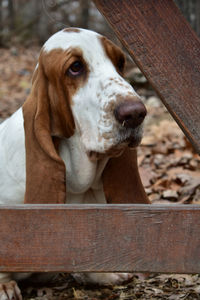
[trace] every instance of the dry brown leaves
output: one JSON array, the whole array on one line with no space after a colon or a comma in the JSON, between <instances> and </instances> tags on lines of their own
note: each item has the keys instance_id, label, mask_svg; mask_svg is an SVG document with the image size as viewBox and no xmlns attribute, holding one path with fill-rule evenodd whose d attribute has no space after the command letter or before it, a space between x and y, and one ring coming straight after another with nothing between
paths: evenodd
<instances>
[{"instance_id":1,"label":"dry brown leaves","mask_svg":"<svg viewBox=\"0 0 200 300\"><path fill-rule=\"evenodd\" d=\"M30 49L18 48L14 47L10 49L0 49L0 118L3 119L9 116L21 106L25 100L30 90L32 73L36 65L36 61L39 51L37 48Z\"/></svg>"},{"instance_id":2,"label":"dry brown leaves","mask_svg":"<svg viewBox=\"0 0 200 300\"><path fill-rule=\"evenodd\" d=\"M189 275L183 274L179 275L175 274L169 275L151 275L147 280L140 280L135 276L131 282L125 285L120 286L104 287L92 286L83 286L76 284L69 275L62 274L55 285L47 288L26 288L24 291L24 300L62 300L66 299L73 300L71 299L84 300L96 300L101 299L108 300L112 300L116 299L121 300L127 300L142 299L140 300L161 299L176 300L180 299L185 300L200 299L200 275Z\"/></svg>"},{"instance_id":3,"label":"dry brown leaves","mask_svg":"<svg viewBox=\"0 0 200 300\"><path fill-rule=\"evenodd\" d=\"M150 118L147 122L144 130L145 134L139 151L139 156L138 160L143 184L152 203L167 204L178 203L180 204L185 203L196 204L200 203L200 157L193 151L192 147L186 139L184 135L175 122L171 119L166 111L160 103L160 107L149 107L150 113ZM156 121L152 125L152 118Z\"/></svg>"}]
</instances>

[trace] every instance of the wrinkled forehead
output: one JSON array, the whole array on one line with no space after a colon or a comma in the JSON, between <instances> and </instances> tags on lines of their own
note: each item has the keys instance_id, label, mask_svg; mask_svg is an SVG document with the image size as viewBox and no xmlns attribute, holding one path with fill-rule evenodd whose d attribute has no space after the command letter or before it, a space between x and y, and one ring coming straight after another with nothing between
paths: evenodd
<instances>
[{"instance_id":1,"label":"wrinkled forehead","mask_svg":"<svg viewBox=\"0 0 200 300\"><path fill-rule=\"evenodd\" d=\"M43 51L47 52L47 53L53 50L58 49L66 50L69 49L74 49L78 48L82 50L85 59L89 61L91 64L91 59L96 57L98 53L98 59L101 57L105 59L105 50L103 49L103 45L101 41L102 36L99 34L95 32L88 30L84 29L68 28L61 31L60 31L51 36L46 42L43 47Z\"/></svg>"}]
</instances>

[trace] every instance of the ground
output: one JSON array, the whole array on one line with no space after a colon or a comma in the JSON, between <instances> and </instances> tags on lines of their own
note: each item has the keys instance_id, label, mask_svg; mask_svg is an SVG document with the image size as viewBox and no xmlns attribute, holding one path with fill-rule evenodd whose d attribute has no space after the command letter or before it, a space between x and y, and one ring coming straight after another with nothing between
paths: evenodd
<instances>
[{"instance_id":1,"label":"ground","mask_svg":"<svg viewBox=\"0 0 200 300\"><path fill-rule=\"evenodd\" d=\"M200 158L193 150L190 144L164 107L159 99L149 85L134 66L132 68L133 73L140 76L140 80L128 76L129 80L134 81L137 87L138 92L144 100L148 113L144 128L144 137L141 145L138 150L138 161L143 184L152 204L200 204ZM25 300L70 299L92 299L90 300L103 299L107 300L116 299L188 299L200 299L200 279L199 275L162 275L150 274L137 279L136 275L132 281L122 286L114 286L105 288L93 287L86 287L76 284L71 276L66 274L61 274L47 287L41 287L28 283L22 285L22 290ZM30 49L14 47L10 49L1 49L0 64L0 121L2 121L16 110L25 100L30 90L31 82L31 76L34 69L39 51L38 47Z\"/></svg>"}]
</instances>

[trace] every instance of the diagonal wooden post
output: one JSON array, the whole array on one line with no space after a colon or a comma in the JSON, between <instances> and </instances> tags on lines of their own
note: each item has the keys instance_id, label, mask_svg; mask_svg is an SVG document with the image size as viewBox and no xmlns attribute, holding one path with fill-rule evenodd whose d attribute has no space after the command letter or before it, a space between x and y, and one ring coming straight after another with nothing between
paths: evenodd
<instances>
[{"instance_id":1,"label":"diagonal wooden post","mask_svg":"<svg viewBox=\"0 0 200 300\"><path fill-rule=\"evenodd\" d=\"M118 37L129 52L131 56L152 85L169 111L190 141L198 153L200 153L200 42L198 38L192 30L172 0L127 0L129 1L121 0L94 0L94 3L110 24Z\"/></svg>"}]
</instances>

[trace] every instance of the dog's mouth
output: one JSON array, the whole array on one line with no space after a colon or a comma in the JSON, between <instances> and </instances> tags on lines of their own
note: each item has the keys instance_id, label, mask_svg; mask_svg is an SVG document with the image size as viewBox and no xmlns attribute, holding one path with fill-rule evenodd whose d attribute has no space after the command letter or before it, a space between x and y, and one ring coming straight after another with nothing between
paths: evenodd
<instances>
[{"instance_id":1,"label":"dog's mouth","mask_svg":"<svg viewBox=\"0 0 200 300\"><path fill-rule=\"evenodd\" d=\"M121 155L127 147L134 148L136 148L140 143L142 139L142 126L137 127L139 128L131 129L126 129L124 128L120 129L118 134L116 138L116 142L111 146L103 152L98 152L94 150L87 151L88 158L92 161L96 161L102 159L106 157L117 157Z\"/></svg>"},{"instance_id":2,"label":"dog's mouth","mask_svg":"<svg viewBox=\"0 0 200 300\"><path fill-rule=\"evenodd\" d=\"M133 129L131 128L122 128L119 130L119 134L117 139L118 145L123 144L127 145L127 146L132 148L137 147L140 143L142 138L143 130L142 126L139 126Z\"/></svg>"}]
</instances>

